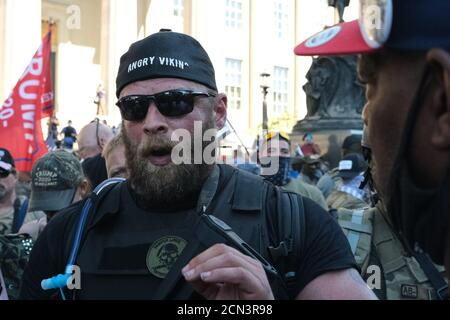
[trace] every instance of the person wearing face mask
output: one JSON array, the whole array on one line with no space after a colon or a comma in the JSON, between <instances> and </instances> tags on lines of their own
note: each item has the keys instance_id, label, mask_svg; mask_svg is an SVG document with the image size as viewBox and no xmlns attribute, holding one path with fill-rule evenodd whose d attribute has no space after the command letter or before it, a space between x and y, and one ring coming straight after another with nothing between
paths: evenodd
<instances>
[{"instance_id":1,"label":"person wearing face mask","mask_svg":"<svg viewBox=\"0 0 450 320\"><path fill-rule=\"evenodd\" d=\"M355 258L361 270L361 274L365 279L369 278L374 267L379 268L380 282L372 289L379 299L388 300L438 300L446 297L447 280L445 276L445 267L434 265L425 254L412 251L402 241L393 229L385 205L382 200L378 198L376 188L372 176L377 171L371 156L371 149L367 134L367 128L365 128L363 138L361 143L364 157L368 164L364 177L365 179L360 188L364 189L368 186L371 191L371 208L364 201L348 200L338 200L339 196L334 197L336 201L329 206L336 210L337 221L346 235ZM327 204L331 198L333 193L327 200Z\"/></svg>"},{"instance_id":2,"label":"person wearing face mask","mask_svg":"<svg viewBox=\"0 0 450 320\"><path fill-rule=\"evenodd\" d=\"M368 206L369 202L369 191L367 188L361 189L360 186L364 179L363 173L366 171L367 165L362 155L355 153L350 153L341 160L338 167L337 177L340 179L339 183L326 199L327 203L330 208L339 208L344 207L350 209Z\"/></svg>"},{"instance_id":3,"label":"person wearing face mask","mask_svg":"<svg viewBox=\"0 0 450 320\"><path fill-rule=\"evenodd\" d=\"M269 133L261 148L261 167L263 177L275 185L283 187L286 190L297 193L303 196L310 198L326 210L328 210L328 207L322 194L318 188L305 182L298 178L292 178L290 174L291 168L290 141L289 137L283 133ZM274 173L272 172L268 173L267 167L273 163L278 163L278 170Z\"/></svg>"},{"instance_id":4,"label":"person wearing face mask","mask_svg":"<svg viewBox=\"0 0 450 320\"><path fill-rule=\"evenodd\" d=\"M358 67L359 79L366 84L367 103L363 111L363 117L368 130L374 160L377 170L373 178L387 209L393 227L411 248L415 248L417 243L437 264L445 264L450 269L450 153L450 60L450 21L448 17L450 2L438 0L423 0L411 1L401 0L379 1L374 4L367 0L360 0L360 19L333 27L306 40L295 49L296 55L336 55L359 54ZM372 28L370 15L375 4L381 14L378 28ZM327 41L318 41L324 34L328 34Z\"/></svg>"},{"instance_id":5,"label":"person wearing face mask","mask_svg":"<svg viewBox=\"0 0 450 320\"><path fill-rule=\"evenodd\" d=\"M439 0L390 0L378 1L360 0L360 19L334 26L311 37L295 48L295 54L309 56L358 54L358 72L360 81L366 85L367 102L363 111L363 120L367 127L374 168L373 181L386 208L385 220L408 253L415 256L423 268L431 270L431 260L440 265L445 264L448 277L450 273L450 75L450 21L448 17L450 2ZM432 276L438 299L449 299L449 292L446 284ZM407 292L416 297L418 292L412 287ZM374 10L379 13L374 25ZM402 263L402 259L397 259L397 263Z\"/></svg>"}]
</instances>

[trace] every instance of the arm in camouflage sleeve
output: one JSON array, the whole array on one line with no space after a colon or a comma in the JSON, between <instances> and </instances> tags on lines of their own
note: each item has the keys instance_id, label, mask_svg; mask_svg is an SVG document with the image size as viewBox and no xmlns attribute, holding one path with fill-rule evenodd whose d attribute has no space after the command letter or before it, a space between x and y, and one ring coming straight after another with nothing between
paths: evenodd
<instances>
[{"instance_id":1,"label":"arm in camouflage sleeve","mask_svg":"<svg viewBox=\"0 0 450 320\"><path fill-rule=\"evenodd\" d=\"M20 285L24 269L28 261L33 242L29 236L25 234L12 234L8 235L0 235L0 266L3 277L3 281L2 285L3 289L2 296L9 297L9 299L14 300L18 298Z\"/></svg>"}]
</instances>

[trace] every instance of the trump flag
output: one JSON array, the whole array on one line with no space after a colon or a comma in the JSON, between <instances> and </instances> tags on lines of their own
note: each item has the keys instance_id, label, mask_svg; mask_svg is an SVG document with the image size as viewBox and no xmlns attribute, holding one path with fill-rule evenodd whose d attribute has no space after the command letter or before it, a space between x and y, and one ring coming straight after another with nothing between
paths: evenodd
<instances>
[{"instance_id":1,"label":"trump flag","mask_svg":"<svg viewBox=\"0 0 450 320\"><path fill-rule=\"evenodd\" d=\"M48 151L45 143L43 137L41 125L41 119L50 115L53 113L53 95L51 77L51 30L43 39L42 43L29 64L15 86L12 92L0 108L0 147L8 149L14 158L18 171L31 171L33 163Z\"/></svg>"}]
</instances>

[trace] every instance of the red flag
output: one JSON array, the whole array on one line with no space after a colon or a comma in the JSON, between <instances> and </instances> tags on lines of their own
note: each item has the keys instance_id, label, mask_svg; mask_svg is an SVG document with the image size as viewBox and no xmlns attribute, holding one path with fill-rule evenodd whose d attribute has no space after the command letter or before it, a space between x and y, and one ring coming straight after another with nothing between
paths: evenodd
<instances>
[{"instance_id":1,"label":"red flag","mask_svg":"<svg viewBox=\"0 0 450 320\"><path fill-rule=\"evenodd\" d=\"M53 96L51 78L51 31L49 31L30 63L14 88L8 99L5 101L0 109L0 146L9 150L14 158L18 171L31 171L33 163L48 151L43 138L40 120L53 112Z\"/></svg>"}]
</instances>

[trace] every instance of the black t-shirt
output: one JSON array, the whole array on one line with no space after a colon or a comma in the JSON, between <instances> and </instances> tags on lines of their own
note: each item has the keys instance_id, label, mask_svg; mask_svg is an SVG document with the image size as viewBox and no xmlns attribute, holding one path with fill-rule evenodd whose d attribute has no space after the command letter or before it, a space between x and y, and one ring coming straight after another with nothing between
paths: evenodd
<instances>
[{"instance_id":1,"label":"black t-shirt","mask_svg":"<svg viewBox=\"0 0 450 320\"><path fill-rule=\"evenodd\" d=\"M63 127L62 132L66 138L68 137L75 138L77 133L75 128L71 127L72 126L68 126L64 128Z\"/></svg>"},{"instance_id":2,"label":"black t-shirt","mask_svg":"<svg viewBox=\"0 0 450 320\"><path fill-rule=\"evenodd\" d=\"M170 234L185 238L198 217L194 208L184 208L183 210L171 213L158 210L143 210L137 207L128 187L124 184L121 189L120 197L109 202L110 208L119 207L118 214L114 220L103 219L89 233L83 246L89 246L89 250L81 250L77 263L82 261L82 288L87 291L91 288L94 294L80 294L78 298L131 299L151 299L161 280L150 269L148 262L150 249L162 236L167 234L166 230L172 230ZM305 214L305 241L298 267L298 294L302 291L306 285L318 276L327 272L352 268L357 268L347 240L340 227L325 210L307 198L303 198ZM60 297L57 290L43 291L40 287L41 280L49 278L63 272L67 261L68 251L66 243L67 236L78 222L81 202L68 208L53 218L37 240L32 252L29 264L24 274L21 299L44 299ZM267 218L273 221L268 231L269 237L276 238L276 216ZM97 235L106 233L115 234L115 240L110 243ZM109 276L115 267L125 271L119 276ZM221 175L218 189L220 194L220 185L226 183ZM83 252L88 252L94 259L83 256ZM163 249L161 244L156 253L160 254ZM276 204L269 199L269 205ZM140 239L138 245L133 239ZM70 237L69 249L72 241Z\"/></svg>"}]
</instances>

